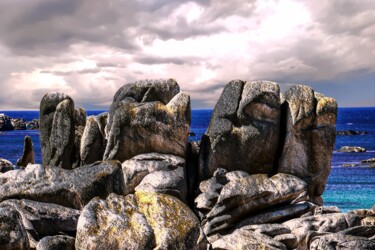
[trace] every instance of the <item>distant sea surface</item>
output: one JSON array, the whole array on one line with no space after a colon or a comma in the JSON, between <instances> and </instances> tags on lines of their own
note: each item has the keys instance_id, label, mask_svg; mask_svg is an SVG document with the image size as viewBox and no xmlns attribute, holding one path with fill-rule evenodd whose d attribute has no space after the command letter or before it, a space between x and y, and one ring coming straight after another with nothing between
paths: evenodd
<instances>
[{"instance_id":1,"label":"distant sea surface","mask_svg":"<svg viewBox=\"0 0 375 250\"><path fill-rule=\"evenodd\" d=\"M344 136L337 136L336 140L335 151L343 146L360 146L366 148L368 152L362 153L342 153L334 152L332 162L332 168L323 197L325 206L335 205L339 207L342 211L346 211L361 208L371 208L375 203L375 168L371 168L366 165L359 165L355 167L342 167L342 164L357 164L362 160L371 158L375 158L375 107L370 108L339 108L337 124L337 130L351 130L366 131L369 133L364 135ZM0 158L4 158L9 160L14 164L22 154L23 148L23 140L25 135L31 136L34 145L35 159L37 163L41 163L41 153L39 135L39 130L20 130L18 131L8 131L0 132ZM189 140L199 140L206 130L208 126L212 110L192 110L191 132L195 133ZM22 118L28 121L39 117L39 111L0 111L13 118ZM96 115L106 111L102 110L88 110L87 115Z\"/></svg>"}]
</instances>

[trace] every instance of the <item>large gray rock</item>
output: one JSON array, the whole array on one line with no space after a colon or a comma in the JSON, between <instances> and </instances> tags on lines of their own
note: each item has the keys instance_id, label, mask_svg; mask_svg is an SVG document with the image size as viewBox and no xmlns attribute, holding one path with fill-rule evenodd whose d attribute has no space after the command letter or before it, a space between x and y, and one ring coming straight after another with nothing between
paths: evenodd
<instances>
[{"instance_id":1,"label":"large gray rock","mask_svg":"<svg viewBox=\"0 0 375 250\"><path fill-rule=\"evenodd\" d=\"M125 188L125 194L130 194L136 191L141 191L162 193L172 195L185 202L186 202L186 195L185 164L185 160L178 156L154 153L149 153L147 154L143 154L133 157L133 158L122 163L122 169L124 174Z\"/></svg>"},{"instance_id":2,"label":"large gray rock","mask_svg":"<svg viewBox=\"0 0 375 250\"><path fill-rule=\"evenodd\" d=\"M327 234L322 236L318 236L311 239L309 243L309 250L315 250L338 249L348 249L346 250L354 249L367 250L371 250L375 249L375 241L367 238L359 236L347 235L339 233L333 234Z\"/></svg>"},{"instance_id":3,"label":"large gray rock","mask_svg":"<svg viewBox=\"0 0 375 250\"><path fill-rule=\"evenodd\" d=\"M74 250L75 248L75 238L70 236L62 235L58 235L54 236L47 236L40 240L36 248L36 250Z\"/></svg>"},{"instance_id":4,"label":"large gray rock","mask_svg":"<svg viewBox=\"0 0 375 250\"><path fill-rule=\"evenodd\" d=\"M56 166L71 170L73 161L72 158L72 151L73 149L75 132L74 131L74 102L70 97L64 94L52 92L53 93L47 93L42 99L40 105L40 139L42 152L43 166Z\"/></svg>"},{"instance_id":5,"label":"large gray rock","mask_svg":"<svg viewBox=\"0 0 375 250\"><path fill-rule=\"evenodd\" d=\"M69 234L74 234L76 230L78 219L80 215L80 210L73 209L50 203L45 203L22 199L22 200L9 199L0 203L0 207L9 207L18 212L22 220L22 224L29 234L38 242L40 236L53 235L57 234L61 232Z\"/></svg>"},{"instance_id":6,"label":"large gray rock","mask_svg":"<svg viewBox=\"0 0 375 250\"><path fill-rule=\"evenodd\" d=\"M26 231L22 224L21 219L18 212L9 207L0 207L0 249L14 250L23 249L29 249L29 245Z\"/></svg>"},{"instance_id":7,"label":"large gray rock","mask_svg":"<svg viewBox=\"0 0 375 250\"><path fill-rule=\"evenodd\" d=\"M246 82L239 80L235 80L226 85L214 109L208 129L202 138L200 154L200 179L203 180L212 176L214 172L217 168L224 168L229 171L238 170L242 170L252 174L262 173L271 174L275 172L274 163L279 143L280 111L280 106L279 87L276 83L267 81L256 81Z\"/></svg>"},{"instance_id":8,"label":"large gray rock","mask_svg":"<svg viewBox=\"0 0 375 250\"><path fill-rule=\"evenodd\" d=\"M14 130L14 128L11 121L11 117L8 116L2 113L0 113L0 131L5 131Z\"/></svg>"},{"instance_id":9,"label":"large gray rock","mask_svg":"<svg viewBox=\"0 0 375 250\"><path fill-rule=\"evenodd\" d=\"M81 146L81 141L84 131L86 124L86 111L84 108L74 109L74 127L75 125L74 134L74 142L72 152L73 150L72 168L76 168L82 165L82 161L80 156Z\"/></svg>"},{"instance_id":10,"label":"large gray rock","mask_svg":"<svg viewBox=\"0 0 375 250\"><path fill-rule=\"evenodd\" d=\"M155 152L165 154L173 154L184 158L186 153L190 123L190 97L188 93L184 92L179 92L179 87L176 81L172 79L166 80L147 80L130 83L119 89L110 108L107 129L106 128L108 141L103 159L116 159L122 162L140 154Z\"/></svg>"},{"instance_id":11,"label":"large gray rock","mask_svg":"<svg viewBox=\"0 0 375 250\"><path fill-rule=\"evenodd\" d=\"M83 166L73 170L67 170L56 167L44 167L40 165L29 165L23 170L14 170L0 175L0 201L13 198L22 199L28 199L43 202L53 203L68 207L80 209L91 200L94 196L105 197L111 192L123 194L124 190L122 169L120 163L115 161L106 162Z\"/></svg>"},{"instance_id":12,"label":"large gray rock","mask_svg":"<svg viewBox=\"0 0 375 250\"><path fill-rule=\"evenodd\" d=\"M102 200L95 198L85 206L79 219L75 245L77 250L86 249L197 249L199 239L201 232L199 221L191 210L183 203L174 197L164 194L137 192L133 195L121 196L113 194L109 195L106 200Z\"/></svg>"},{"instance_id":13,"label":"large gray rock","mask_svg":"<svg viewBox=\"0 0 375 250\"><path fill-rule=\"evenodd\" d=\"M282 104L282 126L281 134L284 139L280 152L277 172L291 174L299 177L307 183L308 187L308 193L311 201L318 205L322 205L322 200L321 196L325 188L326 182L330 171L332 155L336 137L336 128L337 104L335 100L314 92L312 88L301 85L294 85L282 96L283 101Z\"/></svg>"},{"instance_id":14,"label":"large gray rock","mask_svg":"<svg viewBox=\"0 0 375 250\"><path fill-rule=\"evenodd\" d=\"M9 161L5 159L1 158L0 159L0 173L4 173L8 171L13 170L14 168L13 164Z\"/></svg>"},{"instance_id":15,"label":"large gray rock","mask_svg":"<svg viewBox=\"0 0 375 250\"><path fill-rule=\"evenodd\" d=\"M25 136L24 140L24 144L23 153L21 157L18 160L16 165L20 167L25 167L29 164L34 164L34 152L32 140L30 136Z\"/></svg>"},{"instance_id":16,"label":"large gray rock","mask_svg":"<svg viewBox=\"0 0 375 250\"><path fill-rule=\"evenodd\" d=\"M312 209L311 205L304 203L287 206L289 204L306 199L305 195L306 191L306 183L294 176L286 174L277 174L270 178L263 174L247 176L241 177L240 171L234 171L236 174L229 175L230 171L224 176L230 176L231 180L223 181L221 177L215 172L216 177L202 183L200 189L206 191L196 198L196 208L200 213L204 231L207 236L228 231L230 229L240 225L246 225L280 222L294 216L302 215Z\"/></svg>"},{"instance_id":17,"label":"large gray rock","mask_svg":"<svg viewBox=\"0 0 375 250\"><path fill-rule=\"evenodd\" d=\"M83 164L90 164L103 159L104 154L107 142L106 138L105 129L107 122L108 116L108 112L100 114L96 116L89 116L87 119L86 125L84 129L81 141L80 152L80 156Z\"/></svg>"}]
</instances>

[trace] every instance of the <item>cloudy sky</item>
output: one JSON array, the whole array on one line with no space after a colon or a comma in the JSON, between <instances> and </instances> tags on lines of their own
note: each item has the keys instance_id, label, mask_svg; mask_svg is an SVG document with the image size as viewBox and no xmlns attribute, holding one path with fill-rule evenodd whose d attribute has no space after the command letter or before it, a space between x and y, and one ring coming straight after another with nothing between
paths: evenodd
<instances>
[{"instance_id":1,"label":"cloudy sky","mask_svg":"<svg viewBox=\"0 0 375 250\"><path fill-rule=\"evenodd\" d=\"M301 83L311 86L317 91L336 98L340 106L375 106L375 0L242 0L197 0L193 1L173 0L109 0L105 1L81 0L0 0L0 110L19 109L38 109L42 96L48 91L61 91L73 97L77 106L82 106L88 109L106 109L110 104L115 91L127 82L148 78L175 78L183 90L190 91L194 108L208 108L213 107L225 84L234 79L252 80L261 79L278 81L284 91L292 83Z\"/></svg>"}]
</instances>

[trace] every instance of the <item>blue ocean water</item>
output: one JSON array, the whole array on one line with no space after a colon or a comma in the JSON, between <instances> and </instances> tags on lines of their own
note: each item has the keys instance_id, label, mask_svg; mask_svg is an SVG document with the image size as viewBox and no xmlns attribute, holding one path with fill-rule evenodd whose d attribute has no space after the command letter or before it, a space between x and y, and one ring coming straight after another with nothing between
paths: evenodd
<instances>
[{"instance_id":1,"label":"blue ocean water","mask_svg":"<svg viewBox=\"0 0 375 250\"><path fill-rule=\"evenodd\" d=\"M361 208L371 208L375 203L375 168L370 168L366 165L361 165L354 167L342 167L341 165L345 163L358 163L362 160L371 158L375 158L375 107L370 108L339 108L337 123L337 130L349 130L368 131L367 135L345 136L337 136L336 140L335 151L343 146L361 146L366 148L368 152L362 153L342 153L334 152L332 162L332 168L323 197L325 205L333 205L337 206L343 211ZM39 137L39 131L30 131L12 131L0 132L0 158L4 158L9 160L14 164L22 154L23 146L23 139L25 135L30 135L34 143L35 157L36 163L41 163L41 153ZM207 129L212 112L212 110L192 110L191 132L194 133L189 140L199 140ZM14 118L22 118L28 121L39 117L39 111L0 111ZM95 115L105 111L102 110L89 110L86 115Z\"/></svg>"}]
</instances>

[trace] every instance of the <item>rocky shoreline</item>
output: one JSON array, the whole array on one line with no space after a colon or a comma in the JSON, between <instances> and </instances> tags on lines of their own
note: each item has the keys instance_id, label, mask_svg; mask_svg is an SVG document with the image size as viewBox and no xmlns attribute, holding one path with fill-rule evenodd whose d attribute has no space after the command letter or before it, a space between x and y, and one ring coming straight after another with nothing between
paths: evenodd
<instances>
[{"instance_id":1,"label":"rocky shoreline","mask_svg":"<svg viewBox=\"0 0 375 250\"><path fill-rule=\"evenodd\" d=\"M190 127L190 95L181 91L175 79L160 80L145 80L126 84L116 92L109 112L87 117L84 108L75 109L73 98L61 93L48 93L41 99L39 123L43 165L34 164L33 146L30 138L25 138L23 155L18 162L20 169L14 170L5 159L0 161L0 249L375 249L375 209L361 209L343 213L336 207L324 207L322 197L331 166L331 160L336 137L337 102L304 85L295 85L282 94L277 83L266 81L232 81L226 85L214 109L208 129L200 142L188 142ZM4 115L0 117L1 126L9 126L12 120Z\"/></svg>"}]
</instances>

